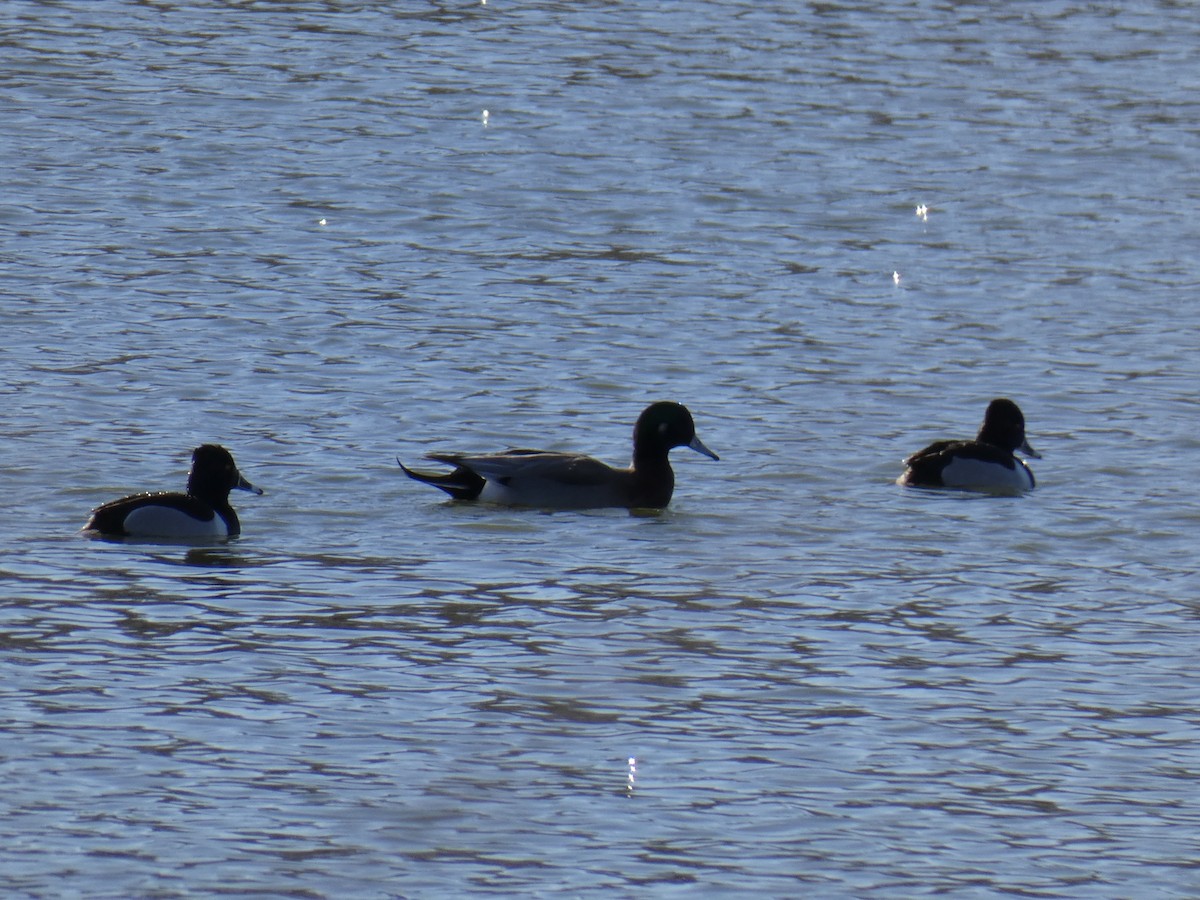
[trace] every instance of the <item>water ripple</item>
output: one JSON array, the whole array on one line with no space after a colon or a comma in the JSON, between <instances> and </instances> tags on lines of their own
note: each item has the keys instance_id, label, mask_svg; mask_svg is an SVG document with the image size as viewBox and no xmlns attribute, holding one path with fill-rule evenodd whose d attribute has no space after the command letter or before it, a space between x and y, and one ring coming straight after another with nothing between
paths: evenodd
<instances>
[{"instance_id":1,"label":"water ripple","mask_svg":"<svg viewBox=\"0 0 1200 900\"><path fill-rule=\"evenodd\" d=\"M7 45L2 324L9 337L0 370L10 507L0 551L0 638L7 703L3 874L11 892L129 896L252 892L319 897L704 891L706 895L926 896L953 893L1088 897L1195 894L1195 565L1195 317L1180 299L1193 287L1196 99L1184 72L1198 28L1169 4L1117 11L1076 4L1011 7L747 3L395 6L315 3L9 4ZM677 495L664 514L515 512L452 504L402 477L394 458L537 443L625 463L637 411L662 396L687 402L719 464L676 453ZM76 534L92 506L132 491L181 488L191 447L224 442L267 495L239 501L243 538L214 548L90 541ZM901 458L936 438L973 434L985 400L1003 394L1021 401L1037 448L1038 491L1021 498L945 496L896 488Z\"/></svg>"}]
</instances>

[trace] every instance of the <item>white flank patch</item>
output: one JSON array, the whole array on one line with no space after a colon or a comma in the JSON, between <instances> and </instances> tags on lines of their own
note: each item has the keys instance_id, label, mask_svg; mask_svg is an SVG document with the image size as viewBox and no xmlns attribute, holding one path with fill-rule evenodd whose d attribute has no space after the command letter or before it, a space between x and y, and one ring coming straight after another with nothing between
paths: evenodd
<instances>
[{"instance_id":1,"label":"white flank patch","mask_svg":"<svg viewBox=\"0 0 1200 900\"><path fill-rule=\"evenodd\" d=\"M209 521L199 520L174 508L154 505L146 505L136 509L125 517L124 526L128 533L135 536L180 538L223 537L228 534L224 521L214 513Z\"/></svg>"},{"instance_id":2,"label":"white flank patch","mask_svg":"<svg viewBox=\"0 0 1200 900\"><path fill-rule=\"evenodd\" d=\"M942 482L947 487L969 490L999 492L1016 492L1030 490L1033 486L1029 471L1019 460L1014 468L1010 469L997 463L959 457L955 459L942 470Z\"/></svg>"},{"instance_id":3,"label":"white flank patch","mask_svg":"<svg viewBox=\"0 0 1200 900\"><path fill-rule=\"evenodd\" d=\"M504 505L519 505L522 497L509 488L488 478L478 498L480 501Z\"/></svg>"}]
</instances>

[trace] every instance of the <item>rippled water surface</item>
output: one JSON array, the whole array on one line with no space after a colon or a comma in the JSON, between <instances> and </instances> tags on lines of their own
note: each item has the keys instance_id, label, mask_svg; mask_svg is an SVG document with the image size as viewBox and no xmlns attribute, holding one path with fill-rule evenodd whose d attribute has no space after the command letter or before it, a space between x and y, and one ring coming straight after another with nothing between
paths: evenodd
<instances>
[{"instance_id":1,"label":"rippled water surface","mask_svg":"<svg viewBox=\"0 0 1200 900\"><path fill-rule=\"evenodd\" d=\"M1181 3L620 3L8 2L2 8L0 187L0 415L7 508L0 535L0 694L4 695L0 873L8 895L406 897L572 895L1185 897L1200 894L1197 500L1197 236L1200 19ZM624 462L637 412L660 397L686 402L720 463L677 449L675 501L662 516L515 511L449 503L396 468L433 450L539 445ZM99 542L77 533L92 506L134 490L181 488L193 446L224 443L265 496L236 495L244 536L215 546ZM1039 488L1022 498L956 496L898 489L899 459L937 437L972 435L993 396L1017 399L1028 421Z\"/></svg>"}]
</instances>

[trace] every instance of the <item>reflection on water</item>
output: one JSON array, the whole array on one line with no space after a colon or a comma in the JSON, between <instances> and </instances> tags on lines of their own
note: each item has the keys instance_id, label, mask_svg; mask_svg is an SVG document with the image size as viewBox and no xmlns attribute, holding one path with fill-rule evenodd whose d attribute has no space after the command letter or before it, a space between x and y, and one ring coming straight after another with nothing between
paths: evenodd
<instances>
[{"instance_id":1,"label":"reflection on water","mask_svg":"<svg viewBox=\"0 0 1200 900\"><path fill-rule=\"evenodd\" d=\"M977 892L1076 897L1194 893L1195 648L1194 313L1178 299L1192 287L1194 96L1174 71L1196 43L1197 24L1168 5L1129 11L722 3L699 6L465 6L460 9L233 5L215 22L197 9L10 4L5 204L3 409L10 508L0 546L0 646L4 661L4 881L16 893L209 894L230 890L332 896L665 892L843 896ZM472 452L529 441L625 464L632 417L657 398L686 402L725 461L719 470L679 455L675 500L662 515L517 511L443 502L405 480L393 461L445 446ZM273 491L242 514L243 537L211 545L92 541L77 534L88 510L132 483L170 484L194 445L225 444ZM901 458L932 435L958 433L991 396L1016 398L1039 436L1038 489L1021 499L899 490Z\"/></svg>"}]
</instances>

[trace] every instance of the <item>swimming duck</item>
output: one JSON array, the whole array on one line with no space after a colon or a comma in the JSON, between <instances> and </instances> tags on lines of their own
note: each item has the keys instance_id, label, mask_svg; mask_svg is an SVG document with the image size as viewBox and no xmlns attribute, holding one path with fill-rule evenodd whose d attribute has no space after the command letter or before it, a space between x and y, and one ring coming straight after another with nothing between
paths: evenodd
<instances>
[{"instance_id":1,"label":"swimming duck","mask_svg":"<svg viewBox=\"0 0 1200 900\"><path fill-rule=\"evenodd\" d=\"M486 455L434 453L425 457L455 467L450 473L441 474L413 471L397 460L408 477L435 486L458 500L479 500L507 505L564 509L608 508L659 509L667 507L673 494L674 476L667 456L674 447L687 447L716 460L720 458L696 437L693 419L687 408L675 402L655 402L642 411L633 430L633 463L627 468L616 468L584 455L539 450L517 449Z\"/></svg>"},{"instance_id":2,"label":"swimming duck","mask_svg":"<svg viewBox=\"0 0 1200 900\"><path fill-rule=\"evenodd\" d=\"M186 492L156 492L136 494L104 504L93 511L83 530L101 535L170 538L195 538L235 536L240 534L240 522L228 499L231 490L238 489L261 495L265 491L254 486L240 474L229 451L218 445L204 444L193 451Z\"/></svg>"},{"instance_id":3,"label":"swimming duck","mask_svg":"<svg viewBox=\"0 0 1200 900\"><path fill-rule=\"evenodd\" d=\"M987 408L982 426L974 440L939 440L904 460L906 468L897 483L902 485L920 487L940 487L994 493L1011 493L1031 490L1036 484L1033 474L1025 462L1013 455L1016 450L1029 457L1041 458L1026 440L1024 416L1017 405L1009 399L993 399Z\"/></svg>"}]
</instances>

